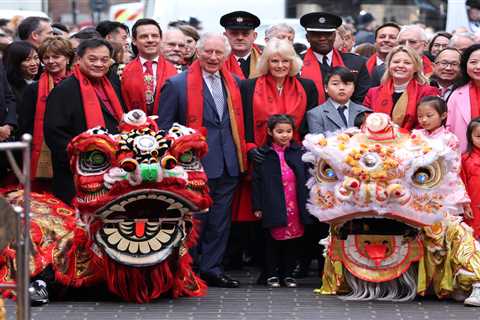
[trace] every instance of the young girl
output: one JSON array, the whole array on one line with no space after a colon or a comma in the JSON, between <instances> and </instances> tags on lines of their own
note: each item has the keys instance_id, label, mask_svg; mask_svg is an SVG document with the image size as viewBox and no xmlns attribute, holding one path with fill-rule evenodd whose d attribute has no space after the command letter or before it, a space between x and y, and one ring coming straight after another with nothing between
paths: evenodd
<instances>
[{"instance_id":1,"label":"young girl","mask_svg":"<svg viewBox=\"0 0 480 320\"><path fill-rule=\"evenodd\" d=\"M419 124L423 129L417 130L429 138L441 139L454 151L456 151L458 155L457 162L460 166L460 158L459 141L455 134L448 131L445 127L447 116L447 105L443 99L437 96L426 96L421 99L417 107L417 119ZM463 214L467 218L471 216L470 202L464 186L460 183L458 185L452 186L452 193L449 194L453 201L462 205L455 214L459 215ZM460 167L456 169L460 174Z\"/></svg>"},{"instance_id":2,"label":"young girl","mask_svg":"<svg viewBox=\"0 0 480 320\"><path fill-rule=\"evenodd\" d=\"M304 223L310 223L310 219L305 206L307 197L306 180L306 167L301 158L303 153L301 147L293 140L294 124L292 117L285 115L273 115L268 119L267 142L263 149L265 153L265 159L262 163L255 166L253 176L252 202L255 215L262 219L263 228L270 229L266 231L265 271L268 287L280 287L281 282L287 287L297 287L296 280L291 276L295 265L299 239L304 235Z\"/></svg>"},{"instance_id":3,"label":"young girl","mask_svg":"<svg viewBox=\"0 0 480 320\"><path fill-rule=\"evenodd\" d=\"M480 118L474 118L469 124L467 128L467 143L468 141L467 151L462 156L462 178L466 187L467 192L471 200L471 212L467 223L473 228L475 237L478 239L480 238L480 190L479 186L480 180Z\"/></svg>"},{"instance_id":4,"label":"young girl","mask_svg":"<svg viewBox=\"0 0 480 320\"><path fill-rule=\"evenodd\" d=\"M458 139L455 135L447 130L445 126L448 111L446 102L441 98L437 96L426 96L421 99L417 107L417 120L422 129L418 130L428 137L442 139L454 150L458 151L458 145L459 147Z\"/></svg>"}]
</instances>

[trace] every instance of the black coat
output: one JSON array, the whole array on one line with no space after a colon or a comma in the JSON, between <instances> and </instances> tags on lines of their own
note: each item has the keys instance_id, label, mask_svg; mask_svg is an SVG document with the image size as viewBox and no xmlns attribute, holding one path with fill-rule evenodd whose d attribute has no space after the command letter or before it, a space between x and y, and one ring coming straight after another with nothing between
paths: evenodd
<instances>
[{"instance_id":1,"label":"black coat","mask_svg":"<svg viewBox=\"0 0 480 320\"><path fill-rule=\"evenodd\" d=\"M48 96L44 120L44 135L45 141L52 154L53 174L53 191L55 196L69 204L75 193L72 175L69 165L69 161L66 149L69 142L77 135L87 130L87 127L79 83L75 77L71 76L60 83L52 90ZM110 133L118 133L117 127L118 123L114 116L113 117L101 102L102 111L106 126ZM117 96L119 96L118 88L114 88L117 90Z\"/></svg>"},{"instance_id":2,"label":"black coat","mask_svg":"<svg viewBox=\"0 0 480 320\"><path fill-rule=\"evenodd\" d=\"M254 142L254 125L253 102L253 97L257 78L240 81L240 87L242 98L243 108L244 114L245 136L247 142ZM313 80L297 77L306 92L307 100L305 113L318 104L318 93ZM308 129L305 115L300 126L299 131L302 137L309 132Z\"/></svg>"},{"instance_id":3,"label":"black coat","mask_svg":"<svg viewBox=\"0 0 480 320\"><path fill-rule=\"evenodd\" d=\"M12 125L10 126L17 127L16 108L16 104L15 97L8 83L5 70L3 64L0 63L0 126L7 124Z\"/></svg>"},{"instance_id":4,"label":"black coat","mask_svg":"<svg viewBox=\"0 0 480 320\"><path fill-rule=\"evenodd\" d=\"M37 100L38 92L38 81L29 84L26 88L24 92L24 97L21 102L17 107L18 123L19 134L29 133L33 135L34 121Z\"/></svg>"},{"instance_id":5,"label":"black coat","mask_svg":"<svg viewBox=\"0 0 480 320\"><path fill-rule=\"evenodd\" d=\"M263 214L262 220L262 224L264 228L287 226L287 214L286 210L285 197L282 180L280 161L278 156L271 146L266 145L261 148L266 152L265 159L260 165L256 165L253 172L252 195L252 208L254 211L261 210ZM307 166L301 159L303 151L300 145L293 142L285 151L285 159L289 167L294 171L296 178L296 183L297 201L302 224L308 224L312 223L312 219L306 209L306 205L308 192L306 185L308 175Z\"/></svg>"}]
</instances>

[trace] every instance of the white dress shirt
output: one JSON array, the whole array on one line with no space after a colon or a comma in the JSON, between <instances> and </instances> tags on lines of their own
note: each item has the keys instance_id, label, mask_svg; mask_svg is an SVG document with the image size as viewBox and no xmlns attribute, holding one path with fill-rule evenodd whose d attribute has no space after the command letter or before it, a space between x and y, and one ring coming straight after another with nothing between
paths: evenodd
<instances>
[{"instance_id":1,"label":"white dress shirt","mask_svg":"<svg viewBox=\"0 0 480 320\"><path fill-rule=\"evenodd\" d=\"M333 50L332 50L325 56L327 57L328 65L330 66L332 65L333 55ZM313 51L313 52L315 56L321 65L323 62L323 58L325 55L320 54Z\"/></svg>"}]
</instances>

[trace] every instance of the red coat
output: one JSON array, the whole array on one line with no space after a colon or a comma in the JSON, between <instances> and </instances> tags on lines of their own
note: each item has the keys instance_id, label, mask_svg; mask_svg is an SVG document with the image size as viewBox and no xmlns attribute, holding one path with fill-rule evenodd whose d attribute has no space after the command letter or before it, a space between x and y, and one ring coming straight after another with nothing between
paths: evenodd
<instances>
[{"instance_id":1,"label":"red coat","mask_svg":"<svg viewBox=\"0 0 480 320\"><path fill-rule=\"evenodd\" d=\"M382 85L375 87L369 89L363 103L364 106L369 107L376 113L381 108L380 103L380 91L383 87L383 83ZM418 84L417 94L415 98L415 106L424 96L438 96L439 94L438 89L429 85L422 85ZM418 128L418 123L417 119L416 114L411 118L414 118L409 120L407 116L402 127L409 130L416 128ZM390 110L389 116L391 116L392 110Z\"/></svg>"},{"instance_id":2,"label":"red coat","mask_svg":"<svg viewBox=\"0 0 480 320\"><path fill-rule=\"evenodd\" d=\"M471 206L473 217L473 219L465 221L474 229L475 237L478 239L480 236L480 178L480 150L475 148L473 152L463 154L462 159L462 170L461 175L466 188L466 190L471 200Z\"/></svg>"}]
</instances>

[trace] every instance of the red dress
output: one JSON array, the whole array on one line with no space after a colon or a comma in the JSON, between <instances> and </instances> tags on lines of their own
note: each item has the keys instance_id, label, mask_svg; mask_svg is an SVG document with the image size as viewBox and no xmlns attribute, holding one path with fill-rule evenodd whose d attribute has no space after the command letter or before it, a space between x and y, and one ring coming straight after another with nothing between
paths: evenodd
<instances>
[{"instance_id":1,"label":"red dress","mask_svg":"<svg viewBox=\"0 0 480 320\"><path fill-rule=\"evenodd\" d=\"M470 220L466 219L466 222L474 229L475 237L478 239L480 236L480 178L480 149L475 148L470 154L468 153L463 154L462 159L462 178L466 188L468 194L471 200L471 207L472 211L473 219Z\"/></svg>"}]
</instances>

